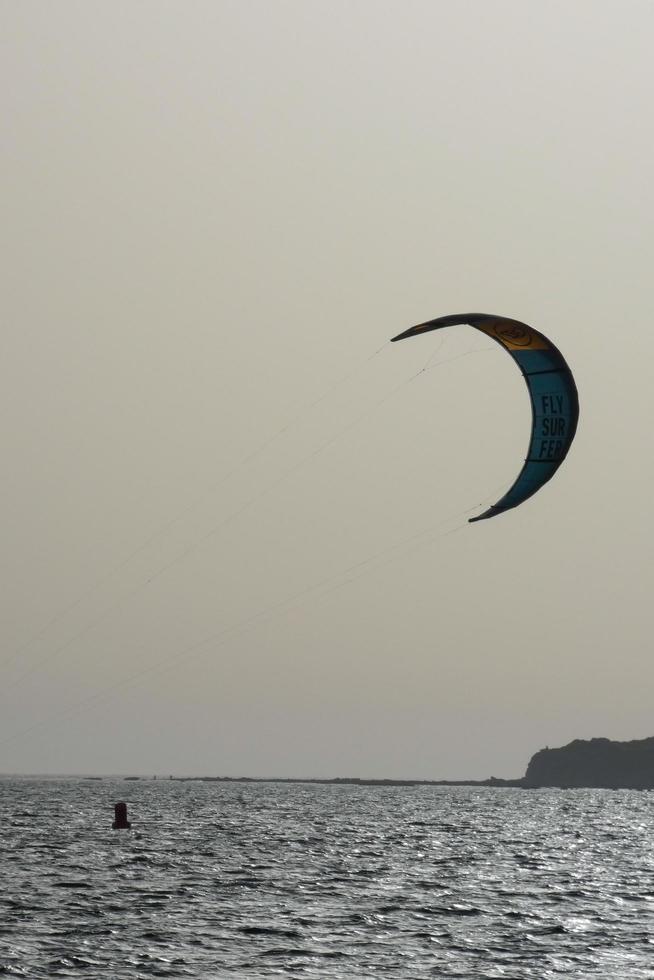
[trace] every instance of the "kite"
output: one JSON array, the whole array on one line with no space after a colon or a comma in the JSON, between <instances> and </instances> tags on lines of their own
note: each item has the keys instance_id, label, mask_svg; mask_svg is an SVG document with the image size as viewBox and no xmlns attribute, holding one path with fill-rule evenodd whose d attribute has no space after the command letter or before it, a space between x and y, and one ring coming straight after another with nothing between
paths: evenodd
<instances>
[{"instance_id":1,"label":"kite","mask_svg":"<svg viewBox=\"0 0 654 980\"><path fill-rule=\"evenodd\" d=\"M571 371L561 353L548 338L528 325L516 320L494 315L473 313L444 316L413 327L391 339L397 341L419 334L459 324L470 325L497 341L513 358L523 375L530 395L532 410L532 428L527 455L523 466L515 481L502 498L483 513L469 520L473 522L490 518L520 505L551 479L567 455L575 435L579 413L577 388Z\"/></svg>"}]
</instances>

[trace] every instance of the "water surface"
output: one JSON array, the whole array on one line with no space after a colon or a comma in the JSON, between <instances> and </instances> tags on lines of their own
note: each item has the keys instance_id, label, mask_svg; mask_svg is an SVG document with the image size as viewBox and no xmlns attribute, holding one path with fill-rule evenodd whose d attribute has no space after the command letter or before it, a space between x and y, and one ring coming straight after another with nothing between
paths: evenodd
<instances>
[{"instance_id":1,"label":"water surface","mask_svg":"<svg viewBox=\"0 0 654 980\"><path fill-rule=\"evenodd\" d=\"M148 980L153 977L330 980L334 978L450 978L532 980L552 978L654 978L654 794L625 791L564 791L450 787L388 787L296 784L0 779L1 812L0 977ZM126 799L133 830L112 832L113 803Z\"/></svg>"}]
</instances>

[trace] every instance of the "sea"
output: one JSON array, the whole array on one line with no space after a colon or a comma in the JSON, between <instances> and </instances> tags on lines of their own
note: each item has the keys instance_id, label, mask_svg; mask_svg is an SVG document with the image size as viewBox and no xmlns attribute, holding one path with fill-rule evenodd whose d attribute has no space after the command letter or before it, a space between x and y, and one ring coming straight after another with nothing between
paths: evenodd
<instances>
[{"instance_id":1,"label":"sea","mask_svg":"<svg viewBox=\"0 0 654 980\"><path fill-rule=\"evenodd\" d=\"M452 978L530 980L601 978L608 980L654 978L654 794L649 792L468 787L222 782L24 777L0 779L0 977L147 980L155 977L332 980ZM126 801L131 830L112 831L115 802Z\"/></svg>"}]
</instances>

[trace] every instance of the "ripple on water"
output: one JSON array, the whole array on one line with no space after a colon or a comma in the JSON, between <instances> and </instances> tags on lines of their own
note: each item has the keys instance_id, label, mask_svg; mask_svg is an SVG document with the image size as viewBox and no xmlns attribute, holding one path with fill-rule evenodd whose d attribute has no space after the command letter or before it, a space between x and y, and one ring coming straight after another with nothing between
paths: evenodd
<instances>
[{"instance_id":1,"label":"ripple on water","mask_svg":"<svg viewBox=\"0 0 654 980\"><path fill-rule=\"evenodd\" d=\"M145 980L149 977L239 977L256 980L282 976L321 980L365 977L539 980L602 977L653 980L654 857L647 844L654 830L654 814L649 793L422 787L375 787L291 784L244 784L156 781L131 782L17 779L0 781L2 813L8 814L0 847L4 882L0 894L0 977ZM110 831L115 800L127 799L134 830L119 834Z\"/></svg>"}]
</instances>

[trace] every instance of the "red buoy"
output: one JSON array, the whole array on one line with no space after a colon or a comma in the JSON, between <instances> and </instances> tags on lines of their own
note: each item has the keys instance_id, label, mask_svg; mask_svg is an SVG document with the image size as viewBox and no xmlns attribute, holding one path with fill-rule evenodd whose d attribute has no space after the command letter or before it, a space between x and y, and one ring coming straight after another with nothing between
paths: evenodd
<instances>
[{"instance_id":1,"label":"red buoy","mask_svg":"<svg viewBox=\"0 0 654 980\"><path fill-rule=\"evenodd\" d=\"M127 819L127 807L125 802L119 802L115 804L115 819L112 825L113 830L127 829L131 829L131 824Z\"/></svg>"}]
</instances>

